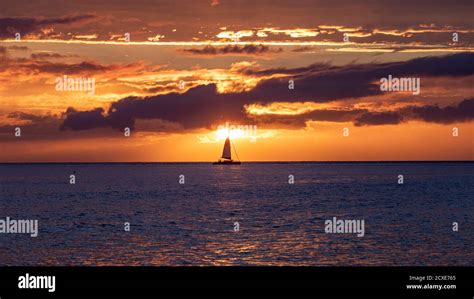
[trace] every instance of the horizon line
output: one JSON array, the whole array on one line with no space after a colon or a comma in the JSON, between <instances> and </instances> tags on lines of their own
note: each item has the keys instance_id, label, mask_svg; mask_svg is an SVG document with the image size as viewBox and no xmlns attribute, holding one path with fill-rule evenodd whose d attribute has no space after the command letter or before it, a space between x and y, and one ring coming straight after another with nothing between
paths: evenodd
<instances>
[{"instance_id":1,"label":"horizon line","mask_svg":"<svg viewBox=\"0 0 474 299\"><path fill-rule=\"evenodd\" d=\"M474 163L474 159L472 160L342 160L338 161L322 160L306 160L284 161L254 161L240 162L243 164L255 164L300 163L330 163L334 164L339 163ZM86 161L82 162L78 161L48 161L44 162L0 162L0 165L8 165L31 164L210 164L216 161L134 161L106 161L96 162Z\"/></svg>"}]
</instances>

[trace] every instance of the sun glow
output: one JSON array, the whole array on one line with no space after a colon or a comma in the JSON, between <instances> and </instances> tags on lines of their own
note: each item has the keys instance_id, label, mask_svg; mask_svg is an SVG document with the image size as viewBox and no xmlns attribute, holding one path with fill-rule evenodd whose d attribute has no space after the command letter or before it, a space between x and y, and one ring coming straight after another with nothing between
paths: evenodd
<instances>
[{"instance_id":1,"label":"sun glow","mask_svg":"<svg viewBox=\"0 0 474 299\"><path fill-rule=\"evenodd\" d=\"M244 135L244 133L242 129L233 129L225 128L221 128L217 130L215 135L217 140L224 140L228 137L232 140L238 139L243 137Z\"/></svg>"}]
</instances>

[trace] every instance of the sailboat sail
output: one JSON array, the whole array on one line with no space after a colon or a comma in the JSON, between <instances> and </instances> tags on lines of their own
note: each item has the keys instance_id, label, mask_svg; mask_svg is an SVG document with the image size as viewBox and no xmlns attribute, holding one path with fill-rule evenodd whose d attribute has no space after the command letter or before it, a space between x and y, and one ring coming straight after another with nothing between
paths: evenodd
<instances>
[{"instance_id":1,"label":"sailboat sail","mask_svg":"<svg viewBox=\"0 0 474 299\"><path fill-rule=\"evenodd\" d=\"M225 141L223 150L221 158L216 162L213 163L213 165L240 165L241 163L240 161L236 161L232 160L231 153L231 142L229 137L227 137ZM237 160L238 158L237 152L234 153L237 155Z\"/></svg>"},{"instance_id":2,"label":"sailboat sail","mask_svg":"<svg viewBox=\"0 0 474 299\"><path fill-rule=\"evenodd\" d=\"M227 138L224 145L222 156L223 159L231 159L231 146L229 137L227 137Z\"/></svg>"}]
</instances>

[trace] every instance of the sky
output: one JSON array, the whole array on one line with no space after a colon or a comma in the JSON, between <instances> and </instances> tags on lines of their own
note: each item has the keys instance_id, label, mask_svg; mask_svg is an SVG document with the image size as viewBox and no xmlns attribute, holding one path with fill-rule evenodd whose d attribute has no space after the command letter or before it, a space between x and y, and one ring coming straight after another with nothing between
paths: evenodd
<instances>
[{"instance_id":1,"label":"sky","mask_svg":"<svg viewBox=\"0 0 474 299\"><path fill-rule=\"evenodd\" d=\"M0 2L0 163L32 162L138 162L213 161L219 159L226 136L230 136L241 161L349 161L414 160L474 160L474 26L472 1L285 1L204 0L200 1L35 1L17 0ZM396 80L405 82L404 88L397 88Z\"/></svg>"}]
</instances>

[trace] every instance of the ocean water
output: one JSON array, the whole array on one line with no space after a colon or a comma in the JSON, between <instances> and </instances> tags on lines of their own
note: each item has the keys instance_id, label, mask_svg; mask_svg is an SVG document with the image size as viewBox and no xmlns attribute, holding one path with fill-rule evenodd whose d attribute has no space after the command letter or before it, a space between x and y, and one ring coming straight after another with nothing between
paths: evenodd
<instances>
[{"instance_id":1,"label":"ocean water","mask_svg":"<svg viewBox=\"0 0 474 299\"><path fill-rule=\"evenodd\" d=\"M69 164L0 164L0 219L38 219L39 235L35 238L21 234L0 234L0 265L255 265L474 265L474 163L245 163L239 166L216 166L206 163ZM365 219L365 237L358 237L354 234L326 234L324 221L333 217L344 219ZM69 185L69 175L75 173L76 185ZM398 174L404 175L404 185L397 185ZM179 175L185 175L185 185L178 184ZM288 175L294 175L295 184L288 184ZM130 232L124 230L124 222L131 223ZM459 223L459 231L453 232L453 222ZM239 222L240 230L234 232L234 222Z\"/></svg>"}]
</instances>

